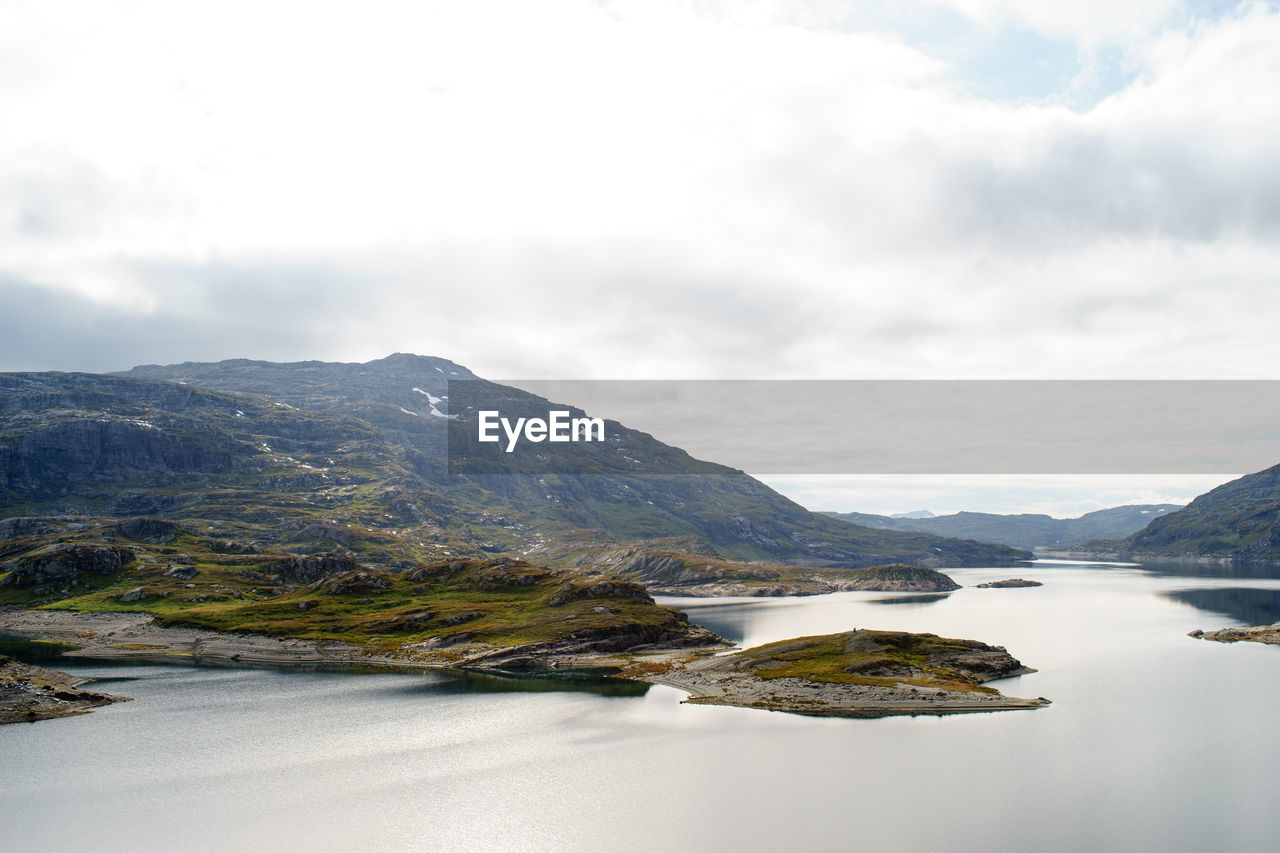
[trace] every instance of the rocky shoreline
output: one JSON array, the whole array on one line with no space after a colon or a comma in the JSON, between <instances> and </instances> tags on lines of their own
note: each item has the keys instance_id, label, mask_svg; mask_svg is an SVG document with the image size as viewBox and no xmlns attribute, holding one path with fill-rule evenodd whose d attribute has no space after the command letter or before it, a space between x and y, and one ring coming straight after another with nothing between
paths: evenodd
<instances>
[{"instance_id":1,"label":"rocky shoreline","mask_svg":"<svg viewBox=\"0 0 1280 853\"><path fill-rule=\"evenodd\" d=\"M1044 698L1029 699L971 691L960 691L901 683L894 686L828 683L796 678L760 679L744 673L703 671L687 666L644 679L689 692L688 703L732 706L819 716L863 717L868 718L901 715L934 715L1041 708L1052 703Z\"/></svg>"},{"instance_id":2,"label":"rocky shoreline","mask_svg":"<svg viewBox=\"0 0 1280 853\"><path fill-rule=\"evenodd\" d=\"M51 641L73 647L63 657L181 662L220 661L280 665L334 663L351 660L360 650L347 644L323 644L308 640L241 634L225 634L204 630L157 626L149 614L125 612L40 611L3 607L0 611L0 633L22 638Z\"/></svg>"},{"instance_id":3,"label":"rocky shoreline","mask_svg":"<svg viewBox=\"0 0 1280 853\"><path fill-rule=\"evenodd\" d=\"M1189 637L1230 643L1244 641L1280 645L1280 622L1267 626L1241 627L1232 627L1206 632L1198 629L1189 633Z\"/></svg>"},{"instance_id":4,"label":"rocky shoreline","mask_svg":"<svg viewBox=\"0 0 1280 853\"><path fill-rule=\"evenodd\" d=\"M820 716L875 717L895 715L944 714L1041 708L1051 703L1042 697L1033 699L1005 696L983 683L1035 672L1000 647L971 640L950 639L928 634L858 629L845 632L785 640L696 660L654 674L648 679L687 691L690 703L726 705Z\"/></svg>"},{"instance_id":5,"label":"rocky shoreline","mask_svg":"<svg viewBox=\"0 0 1280 853\"><path fill-rule=\"evenodd\" d=\"M808 596L850 591L903 592L950 592L962 588L951 577L937 570L916 566L894 564L857 570L814 570L790 569L785 576L781 575L773 582L757 578L729 577L713 580L707 579L677 583L647 582L646 587L651 594L690 597L769 597Z\"/></svg>"},{"instance_id":6,"label":"rocky shoreline","mask_svg":"<svg viewBox=\"0 0 1280 853\"><path fill-rule=\"evenodd\" d=\"M84 714L95 708L121 701L129 701L129 697L116 696L78 689L88 681L59 671L20 662L0 655L0 724L37 721Z\"/></svg>"},{"instance_id":7,"label":"rocky shoreline","mask_svg":"<svg viewBox=\"0 0 1280 853\"><path fill-rule=\"evenodd\" d=\"M148 614L120 612L37 611L3 607L0 611L0 633L18 637L53 641L75 647L64 655L70 658L110 658L156 663L216 663L289 667L335 666L402 670L452 668L526 671L595 670L625 678L674 687L690 694L687 703L737 706L821 716L875 717L900 714L941 714L1037 708L1049 704L1048 700L1008 697L986 688L976 690L890 679L873 684L840 684L801 678L766 678L725 666L732 655L712 655L727 648L723 645L699 648L633 647L618 652L575 645L534 644L502 648L401 649L392 654L376 654L349 644L158 626ZM1021 666L991 677L1003 677L1035 671Z\"/></svg>"},{"instance_id":8,"label":"rocky shoreline","mask_svg":"<svg viewBox=\"0 0 1280 853\"><path fill-rule=\"evenodd\" d=\"M644 655L662 659L707 654L726 648L723 642L706 642L691 648L661 643L627 645L628 637L570 638L563 641L507 646L462 642L445 647L416 644L388 653L371 652L353 644L297 638L220 632L204 629L160 626L149 614L125 612L42 611L0 607L0 633L24 639L52 641L72 647L63 657L130 660L153 663L216 663L276 666L352 666L397 669L459 668L484 669L616 669L631 655ZM705 631L706 638L719 639ZM613 650L610 645L625 645Z\"/></svg>"}]
</instances>

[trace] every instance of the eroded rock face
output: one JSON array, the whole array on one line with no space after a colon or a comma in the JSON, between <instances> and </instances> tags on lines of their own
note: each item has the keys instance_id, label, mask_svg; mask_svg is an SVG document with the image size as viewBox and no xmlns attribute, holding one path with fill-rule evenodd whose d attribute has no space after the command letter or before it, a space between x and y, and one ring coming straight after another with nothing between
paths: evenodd
<instances>
[{"instance_id":1,"label":"eroded rock face","mask_svg":"<svg viewBox=\"0 0 1280 853\"><path fill-rule=\"evenodd\" d=\"M116 526L119 534L133 540L155 544L168 543L186 531L181 526L173 522L156 518L142 516L123 520Z\"/></svg>"},{"instance_id":2,"label":"eroded rock face","mask_svg":"<svg viewBox=\"0 0 1280 853\"><path fill-rule=\"evenodd\" d=\"M467 567L467 562L460 561L443 562L420 567L408 572L405 576L408 581L419 582L437 580L448 577L457 572L461 571Z\"/></svg>"},{"instance_id":3,"label":"eroded rock face","mask_svg":"<svg viewBox=\"0 0 1280 853\"><path fill-rule=\"evenodd\" d=\"M979 683L1025 673L1029 670L1018 660L1008 653L1004 647L990 645L975 640L948 640L945 645L929 650L926 657L930 665L943 667L971 675Z\"/></svg>"},{"instance_id":4,"label":"eroded rock face","mask_svg":"<svg viewBox=\"0 0 1280 853\"><path fill-rule=\"evenodd\" d=\"M59 544L50 546L7 562L0 567L11 573L3 580L4 585L21 587L38 586L43 584L68 582L76 579L82 572L105 576L114 575L136 558L134 552L126 547L88 544Z\"/></svg>"},{"instance_id":5,"label":"eroded rock face","mask_svg":"<svg viewBox=\"0 0 1280 853\"><path fill-rule=\"evenodd\" d=\"M653 603L653 599L641 585L626 581L604 581L566 582L548 600L549 606L561 606L575 599L595 597L617 597L628 598L648 603Z\"/></svg>"},{"instance_id":6,"label":"eroded rock face","mask_svg":"<svg viewBox=\"0 0 1280 853\"><path fill-rule=\"evenodd\" d=\"M23 431L0 453L0 461L7 475L9 489L28 498L47 500L69 494L78 482L120 482L174 472L224 472L231 467L234 459L232 439L192 419L171 417L174 423L152 423L114 414L98 413L98 417L49 417L24 425Z\"/></svg>"},{"instance_id":7,"label":"eroded rock face","mask_svg":"<svg viewBox=\"0 0 1280 853\"><path fill-rule=\"evenodd\" d=\"M0 541L6 540L22 536L29 536L44 535L57 532L60 527L43 518L29 517L14 517L0 520Z\"/></svg>"},{"instance_id":8,"label":"eroded rock face","mask_svg":"<svg viewBox=\"0 0 1280 853\"><path fill-rule=\"evenodd\" d=\"M872 591L935 592L953 591L961 587L952 578L938 571L918 566L895 564L861 570L847 582L840 584L845 589Z\"/></svg>"},{"instance_id":9,"label":"eroded rock face","mask_svg":"<svg viewBox=\"0 0 1280 853\"><path fill-rule=\"evenodd\" d=\"M303 583L313 583L327 576L347 572L358 572L364 568L351 554L338 552L325 552L312 555L299 556L282 561L280 568L282 574L290 576Z\"/></svg>"},{"instance_id":10,"label":"eroded rock face","mask_svg":"<svg viewBox=\"0 0 1280 853\"><path fill-rule=\"evenodd\" d=\"M318 591L333 595L376 592L388 589L391 585L391 580L384 574L367 570L353 570L330 575L312 584L312 588Z\"/></svg>"}]
</instances>

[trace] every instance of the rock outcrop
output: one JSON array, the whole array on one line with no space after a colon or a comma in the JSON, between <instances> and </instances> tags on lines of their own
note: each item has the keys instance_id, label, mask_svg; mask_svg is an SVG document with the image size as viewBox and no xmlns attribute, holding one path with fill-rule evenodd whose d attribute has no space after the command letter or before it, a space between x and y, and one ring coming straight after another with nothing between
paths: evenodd
<instances>
[{"instance_id":1,"label":"rock outcrop","mask_svg":"<svg viewBox=\"0 0 1280 853\"><path fill-rule=\"evenodd\" d=\"M108 576L118 573L120 569L134 560L134 552L128 548L117 546L65 543L49 546L4 563L0 568L9 572L1 583L6 586L29 587L50 584L64 584L79 580L81 574Z\"/></svg>"},{"instance_id":2,"label":"rock outcrop","mask_svg":"<svg viewBox=\"0 0 1280 853\"><path fill-rule=\"evenodd\" d=\"M947 592L959 589L960 585L947 575L936 570L915 566L896 564L871 568L860 571L846 583L842 583L842 588L852 590L910 592Z\"/></svg>"},{"instance_id":3,"label":"rock outcrop","mask_svg":"<svg viewBox=\"0 0 1280 853\"><path fill-rule=\"evenodd\" d=\"M1244 641L1280 645L1280 622L1267 626L1243 627L1226 628L1207 632L1198 629L1189 633L1192 638L1211 640L1230 643Z\"/></svg>"},{"instance_id":4,"label":"rock outcrop","mask_svg":"<svg viewBox=\"0 0 1280 853\"><path fill-rule=\"evenodd\" d=\"M362 571L364 567L351 554L342 552L323 552L315 554L298 556L282 560L276 565L281 574L302 583L311 584L327 576L342 573Z\"/></svg>"},{"instance_id":5,"label":"rock outcrop","mask_svg":"<svg viewBox=\"0 0 1280 853\"><path fill-rule=\"evenodd\" d=\"M618 580L606 580L592 581L588 580L583 582L574 581L564 582L548 600L549 606L558 607L574 600L586 598L625 598L652 604L654 600L640 584Z\"/></svg>"},{"instance_id":6,"label":"rock outcrop","mask_svg":"<svg viewBox=\"0 0 1280 853\"><path fill-rule=\"evenodd\" d=\"M391 579L383 573L366 570L353 570L330 575L312 584L311 589L331 595L348 595L356 593L378 593L391 587Z\"/></svg>"},{"instance_id":7,"label":"rock outcrop","mask_svg":"<svg viewBox=\"0 0 1280 853\"><path fill-rule=\"evenodd\" d=\"M154 544L163 544L169 542L186 532L182 526L174 522L152 517L142 516L124 519L118 523L117 530L120 535L136 541Z\"/></svg>"},{"instance_id":8,"label":"rock outcrop","mask_svg":"<svg viewBox=\"0 0 1280 853\"><path fill-rule=\"evenodd\" d=\"M856 630L844 633L797 638L672 666L647 678L642 668L632 676L658 681L690 691L690 702L741 706L821 716L877 717L898 714L938 714L1039 708L1050 703L1045 698L1027 699L1003 696L983 682L1032 672L1002 648L975 641L901 632Z\"/></svg>"}]
</instances>

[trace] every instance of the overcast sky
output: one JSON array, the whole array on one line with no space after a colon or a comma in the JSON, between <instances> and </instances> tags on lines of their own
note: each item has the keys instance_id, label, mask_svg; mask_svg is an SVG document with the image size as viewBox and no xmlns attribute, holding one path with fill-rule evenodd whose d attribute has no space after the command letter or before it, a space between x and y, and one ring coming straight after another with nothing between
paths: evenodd
<instances>
[{"instance_id":1,"label":"overcast sky","mask_svg":"<svg viewBox=\"0 0 1280 853\"><path fill-rule=\"evenodd\" d=\"M1280 252L1280 11L1275 4L1168 0L779 2L506 0L334 3L0 2L0 369L113 370L139 363L230 358L366 360L401 350L448 357L489 378L1277 378Z\"/></svg>"}]
</instances>

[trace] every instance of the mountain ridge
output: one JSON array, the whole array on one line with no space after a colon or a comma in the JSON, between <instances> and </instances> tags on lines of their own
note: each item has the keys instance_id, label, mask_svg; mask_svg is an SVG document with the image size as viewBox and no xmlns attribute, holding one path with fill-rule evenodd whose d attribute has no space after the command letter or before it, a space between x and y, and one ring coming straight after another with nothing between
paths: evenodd
<instances>
[{"instance_id":1,"label":"mountain ridge","mask_svg":"<svg viewBox=\"0 0 1280 853\"><path fill-rule=\"evenodd\" d=\"M1028 556L1014 550L908 532L886 533L845 525L814 514L742 472L694 458L645 434L609 420L611 443L607 449L543 444L538 453L571 461L559 467L578 471L593 452L600 461L598 469L544 476L497 468L489 474L456 474L446 465L449 429L470 429L475 408L432 417L421 403L448 398L448 372L457 371L457 378L473 382L493 405L546 411L551 402L518 389L482 380L460 365L434 357L400 354L361 364L318 362L277 363L242 360L139 367L115 376L179 382L219 391L245 393L245 389L278 402L357 417L373 425L386 441L403 449L407 466L435 490L467 504L491 506L497 513L521 513L538 522L601 531L617 541L695 535L735 559L801 561L817 565L869 566L897 562L918 562L932 567L1014 561ZM636 476L618 462L625 457L652 462L652 467L667 473Z\"/></svg>"},{"instance_id":2,"label":"mountain ridge","mask_svg":"<svg viewBox=\"0 0 1280 853\"><path fill-rule=\"evenodd\" d=\"M1140 529L1155 519L1181 508L1172 504L1135 504L1107 508L1090 512L1074 518L1061 519L1040 513L1000 514L963 511L956 513L926 517L901 515L889 516L853 512L843 513L829 512L824 514L849 522L879 529L910 530L995 543L1026 549L1079 546L1096 540L1118 538Z\"/></svg>"},{"instance_id":3,"label":"mountain ridge","mask_svg":"<svg viewBox=\"0 0 1280 853\"><path fill-rule=\"evenodd\" d=\"M1092 547L1114 549L1126 555L1221 558L1243 561L1280 561L1280 464L1223 484L1196 498L1183 509L1155 520L1148 526L1121 540L1093 543Z\"/></svg>"}]
</instances>

